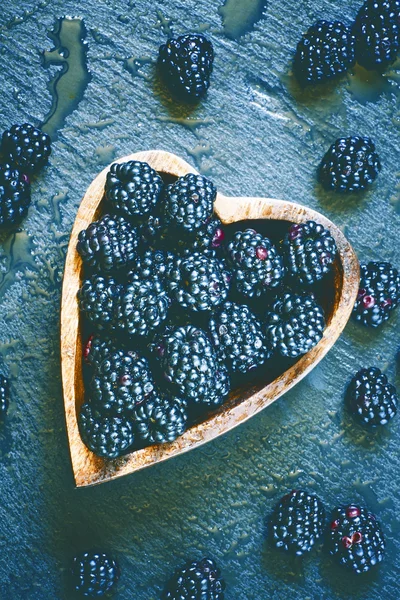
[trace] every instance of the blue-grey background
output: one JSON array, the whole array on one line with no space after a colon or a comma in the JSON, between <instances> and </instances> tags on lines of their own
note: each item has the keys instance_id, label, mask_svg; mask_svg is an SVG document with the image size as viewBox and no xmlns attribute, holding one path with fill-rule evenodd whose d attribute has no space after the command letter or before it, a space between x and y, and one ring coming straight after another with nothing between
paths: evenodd
<instances>
[{"instance_id":1,"label":"blue-grey background","mask_svg":"<svg viewBox=\"0 0 400 600\"><path fill-rule=\"evenodd\" d=\"M210 554L218 560L227 580L226 600L303 600L347 598L396 600L399 596L399 416L383 432L366 433L343 413L343 390L357 368L377 364L395 384L400 382L396 361L400 312L378 331L366 331L352 322L327 358L301 384L267 410L229 434L192 453L118 481L87 490L74 490L64 423L60 375L59 336L60 289L68 237L80 199L91 180L112 158L156 147L177 153L215 181L222 192L234 195L265 195L305 203L334 219L350 238L362 261L383 258L400 266L399 71L393 68L383 77L369 77L360 69L318 92L301 93L289 72L293 51L303 31L318 18L353 20L361 0L228 0L224 8L222 0L12 0L2 3L0 14L0 129L17 122L46 123L55 138L50 166L33 184L33 207L18 233L0 238L0 355L12 378L12 407L0 435L0 600L69 600L67 564L76 551L92 546L106 547L118 557L123 572L115 597L121 600L156 600L170 572L185 559ZM302 561L286 559L265 542L265 523L275 502L291 487L304 487L319 494L329 508L346 500L366 503L382 522L387 539L387 560L372 574L355 578L333 565L322 547ZM204 31L212 38L216 52L215 69L208 97L192 113L170 102L155 79L154 64L158 47L169 32L178 33ZM315 170L324 152L338 136L354 134L373 136L384 167L375 185L363 196L338 198L322 192L315 180ZM69 22L57 39L56 23L64 15L82 18L86 27L87 52L79 39L86 34L79 21Z\"/></svg>"}]
</instances>

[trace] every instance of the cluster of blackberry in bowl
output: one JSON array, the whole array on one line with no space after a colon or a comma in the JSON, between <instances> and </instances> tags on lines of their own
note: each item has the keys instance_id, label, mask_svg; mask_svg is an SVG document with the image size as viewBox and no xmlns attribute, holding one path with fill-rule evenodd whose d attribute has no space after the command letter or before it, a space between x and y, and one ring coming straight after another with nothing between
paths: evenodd
<instances>
[{"instance_id":1,"label":"cluster of blackberry in bowl","mask_svg":"<svg viewBox=\"0 0 400 600\"><path fill-rule=\"evenodd\" d=\"M316 345L322 338L333 300L333 266L337 252L336 244L328 229L312 221L299 224L267 221L241 222L225 228L213 210L217 192L213 183L201 175L190 173L177 179L163 177L146 163L132 161L113 164L108 172L101 215L79 234L77 249L83 261L84 275L78 296L84 339L88 340L84 348L86 398L78 416L82 440L97 455L111 459L143 446L173 441L194 423L204 420L229 399L230 390L242 386L268 383Z\"/></svg>"}]
</instances>

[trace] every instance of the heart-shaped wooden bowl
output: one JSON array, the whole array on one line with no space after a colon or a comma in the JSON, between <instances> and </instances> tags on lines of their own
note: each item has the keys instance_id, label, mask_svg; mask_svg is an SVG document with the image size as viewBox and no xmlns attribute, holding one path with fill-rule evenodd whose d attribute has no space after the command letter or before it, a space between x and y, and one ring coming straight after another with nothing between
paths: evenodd
<instances>
[{"instance_id":1,"label":"heart-shaped wooden bowl","mask_svg":"<svg viewBox=\"0 0 400 600\"><path fill-rule=\"evenodd\" d=\"M99 484L136 471L193 449L225 433L256 414L270 404L300 381L326 354L334 344L347 323L357 294L359 281L359 267L357 258L351 246L342 233L332 222L319 213L298 204L273 199L228 197L218 193L215 205L215 211L223 223L228 224L240 221L260 219L298 223L313 220L328 228L336 241L338 252L332 279L332 299L326 314L327 326L322 339L314 348L267 385L263 383L234 390L227 402L203 422L193 426L173 443L148 447L114 460L105 460L92 453L82 442L78 428L77 414L84 399L84 387L82 373L82 343L77 294L82 278L82 263L76 248L78 233L98 217L101 204L108 167L97 176L89 187L79 208L70 239L65 268L62 295L61 320L61 356L63 389L66 420L72 465L77 487ZM186 162L173 154L162 151L147 151L120 158L118 162L137 160L149 163L154 169L165 176L179 177L196 170Z\"/></svg>"}]
</instances>

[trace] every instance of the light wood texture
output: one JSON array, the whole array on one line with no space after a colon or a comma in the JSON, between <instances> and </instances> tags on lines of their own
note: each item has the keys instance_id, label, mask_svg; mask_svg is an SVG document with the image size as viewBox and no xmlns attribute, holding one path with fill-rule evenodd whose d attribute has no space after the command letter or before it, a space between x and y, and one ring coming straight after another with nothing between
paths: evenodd
<instances>
[{"instance_id":1,"label":"light wood texture","mask_svg":"<svg viewBox=\"0 0 400 600\"><path fill-rule=\"evenodd\" d=\"M78 429L77 414L84 398L84 390L82 378L82 343L80 333L80 319L76 295L81 283L82 263L76 248L78 234L96 218L103 194L108 166L95 179L89 187L80 205L71 235L66 259L62 295L61 320L61 354L64 403L72 466L77 487L99 484L144 468L193 449L227 432L268 406L297 383L314 368L335 343L349 319L357 292L359 280L359 267L356 255L341 231L323 215L298 204L266 198L231 198L218 193L214 209L225 224L243 220L254 219L282 220L297 223L314 220L328 228L336 241L338 249L338 258L335 265L334 307L322 339L318 345L270 384L238 393L233 393L227 402L203 423L193 426L174 442L169 444L149 447L111 461L97 457L83 445ZM178 177L196 171L191 165L173 154L162 151L139 152L114 162L137 160L149 163L155 170Z\"/></svg>"}]
</instances>

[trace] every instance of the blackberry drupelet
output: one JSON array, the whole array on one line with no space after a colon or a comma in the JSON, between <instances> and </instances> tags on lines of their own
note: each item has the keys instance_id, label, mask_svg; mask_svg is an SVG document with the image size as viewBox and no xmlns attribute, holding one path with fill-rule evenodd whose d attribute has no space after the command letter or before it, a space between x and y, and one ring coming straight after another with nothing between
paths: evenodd
<instances>
[{"instance_id":1,"label":"blackberry drupelet","mask_svg":"<svg viewBox=\"0 0 400 600\"><path fill-rule=\"evenodd\" d=\"M267 292L281 283L285 273L283 261L276 248L269 239L252 229L248 229L244 231L238 231L228 245L227 250L229 267L232 269L234 283L238 291L249 297L258 297Z\"/></svg>"},{"instance_id":2,"label":"blackberry drupelet","mask_svg":"<svg viewBox=\"0 0 400 600\"><path fill-rule=\"evenodd\" d=\"M136 251L139 239L137 231L122 217L114 217L106 214L97 221L91 223L88 228L80 232L78 238L77 249L85 265L97 271L108 272L127 267L137 259L137 255Z\"/></svg>"},{"instance_id":3,"label":"blackberry drupelet","mask_svg":"<svg viewBox=\"0 0 400 600\"><path fill-rule=\"evenodd\" d=\"M9 406L10 394L9 383L8 378L1 374L0 375L0 423L4 419L7 413Z\"/></svg>"},{"instance_id":4,"label":"blackberry drupelet","mask_svg":"<svg viewBox=\"0 0 400 600\"><path fill-rule=\"evenodd\" d=\"M319 180L325 189L343 193L347 193L361 191L367 188L377 177L381 169L381 164L373 142L370 138L365 138L358 136L341 138L334 142L324 156L318 170L318 174Z\"/></svg>"},{"instance_id":5,"label":"blackberry drupelet","mask_svg":"<svg viewBox=\"0 0 400 600\"><path fill-rule=\"evenodd\" d=\"M102 596L112 589L119 579L119 568L115 560L105 553L92 551L83 552L74 558L72 568L72 583L75 590L84 596L93 597L97 597Z\"/></svg>"},{"instance_id":6,"label":"blackberry drupelet","mask_svg":"<svg viewBox=\"0 0 400 600\"><path fill-rule=\"evenodd\" d=\"M346 398L348 407L351 413L363 424L374 426L387 424L396 414L397 410L398 397L395 387L389 383L386 376L377 367L370 367L357 372L353 378L347 390Z\"/></svg>"},{"instance_id":7,"label":"blackberry drupelet","mask_svg":"<svg viewBox=\"0 0 400 600\"><path fill-rule=\"evenodd\" d=\"M138 229L143 245L153 250L158 249L163 249L165 244L166 232L166 228L163 215L159 204L151 214L147 215L144 221L139 225Z\"/></svg>"},{"instance_id":8,"label":"blackberry drupelet","mask_svg":"<svg viewBox=\"0 0 400 600\"><path fill-rule=\"evenodd\" d=\"M271 535L273 543L277 548L281 548L286 551L300 556L311 550L317 541L322 535L324 529L325 515L325 511L322 502L317 496L302 490L293 490L282 498L277 505L271 520Z\"/></svg>"},{"instance_id":9,"label":"blackberry drupelet","mask_svg":"<svg viewBox=\"0 0 400 600\"><path fill-rule=\"evenodd\" d=\"M200 409L206 408L213 409L221 405L225 401L229 394L230 390L230 379L229 372L226 366L221 363L219 363L216 368L213 380L210 381L208 386L204 388L203 393L199 394L197 386L195 382L188 382L184 389L185 397Z\"/></svg>"},{"instance_id":10,"label":"blackberry drupelet","mask_svg":"<svg viewBox=\"0 0 400 600\"><path fill-rule=\"evenodd\" d=\"M3 133L2 139L1 150L6 158L12 165L17 167L23 173L29 175L35 174L43 168L47 164L51 151L51 141L49 136L40 130L29 124L14 125L8 130Z\"/></svg>"},{"instance_id":11,"label":"blackberry drupelet","mask_svg":"<svg viewBox=\"0 0 400 600\"><path fill-rule=\"evenodd\" d=\"M179 387L181 395L185 397L195 389L199 397L204 396L209 390L217 369L217 361L214 349L207 335L202 329L190 325L182 327L168 327L154 347L159 360L161 371L166 381Z\"/></svg>"},{"instance_id":12,"label":"blackberry drupelet","mask_svg":"<svg viewBox=\"0 0 400 600\"><path fill-rule=\"evenodd\" d=\"M246 305L239 305L232 302L226 302L212 317L209 324L211 338L219 358L228 365L231 371L245 373L261 365L269 358L271 353L267 346L265 334L261 322Z\"/></svg>"},{"instance_id":13,"label":"blackberry drupelet","mask_svg":"<svg viewBox=\"0 0 400 600\"><path fill-rule=\"evenodd\" d=\"M324 277L331 269L337 253L337 249L335 241L328 230L313 221L308 221L305 223L292 225L284 239L282 245L282 251L285 265L289 274L297 279L301 284L308 285L312 285Z\"/></svg>"},{"instance_id":14,"label":"blackberry drupelet","mask_svg":"<svg viewBox=\"0 0 400 600\"><path fill-rule=\"evenodd\" d=\"M22 219L26 216L31 200L31 195L29 179L18 169L7 164L0 164L0 229L6 229L18 225Z\"/></svg>"},{"instance_id":15,"label":"blackberry drupelet","mask_svg":"<svg viewBox=\"0 0 400 600\"><path fill-rule=\"evenodd\" d=\"M294 73L299 82L303 86L327 81L342 75L355 64L355 37L347 26L338 21L331 22L320 20L313 25L308 30L303 36L297 47L293 65Z\"/></svg>"},{"instance_id":16,"label":"blackberry drupelet","mask_svg":"<svg viewBox=\"0 0 400 600\"><path fill-rule=\"evenodd\" d=\"M161 325L167 316L170 304L170 298L161 286L159 281L149 280L139 281L131 281L123 288L118 301L116 309L116 325L119 330L124 331L131 335L147 336L154 330Z\"/></svg>"},{"instance_id":17,"label":"blackberry drupelet","mask_svg":"<svg viewBox=\"0 0 400 600\"><path fill-rule=\"evenodd\" d=\"M172 261L173 257L171 253L159 250L149 251L148 251L138 257L135 264L127 277L128 281L137 281L141 282L149 280L156 284L161 290L166 282L167 272Z\"/></svg>"},{"instance_id":18,"label":"blackberry drupelet","mask_svg":"<svg viewBox=\"0 0 400 600\"><path fill-rule=\"evenodd\" d=\"M168 274L168 285L171 296L181 307L195 311L208 311L213 309L218 306L226 300L230 286L231 276L224 263L216 258L210 257L195 251L195 253L181 258L177 258L172 264Z\"/></svg>"},{"instance_id":19,"label":"blackberry drupelet","mask_svg":"<svg viewBox=\"0 0 400 600\"><path fill-rule=\"evenodd\" d=\"M105 458L112 459L116 458L122 455L132 446L135 441L133 426L131 420L124 416L103 415L92 403L85 403L81 408L79 416L79 428L82 440L89 449L98 456Z\"/></svg>"},{"instance_id":20,"label":"blackberry drupelet","mask_svg":"<svg viewBox=\"0 0 400 600\"><path fill-rule=\"evenodd\" d=\"M135 430L139 439L146 443L152 444L172 442L185 431L187 420L187 403L184 399L159 392L154 392L144 403L137 407L134 414L134 422Z\"/></svg>"},{"instance_id":21,"label":"blackberry drupelet","mask_svg":"<svg viewBox=\"0 0 400 600\"><path fill-rule=\"evenodd\" d=\"M137 406L145 401L154 391L154 382L147 360L132 351L115 351L103 359L92 379L90 393L91 402L103 413L124 414L134 410Z\"/></svg>"},{"instance_id":22,"label":"blackberry drupelet","mask_svg":"<svg viewBox=\"0 0 400 600\"><path fill-rule=\"evenodd\" d=\"M117 306L121 293L122 287L115 282L113 278L95 275L85 280L78 292L78 300L80 309L88 320L100 329L114 329Z\"/></svg>"},{"instance_id":23,"label":"blackberry drupelet","mask_svg":"<svg viewBox=\"0 0 400 600\"><path fill-rule=\"evenodd\" d=\"M116 163L112 164L108 173L105 186L105 195L109 205L129 219L134 220L136 224L138 218L147 215L156 206L160 199L163 188L163 181L156 171L150 167L147 163L136 161L131 161L120 164Z\"/></svg>"},{"instance_id":24,"label":"blackberry drupelet","mask_svg":"<svg viewBox=\"0 0 400 600\"><path fill-rule=\"evenodd\" d=\"M189 34L167 40L166 44L161 45L159 49L158 66L162 77L171 92L180 99L187 102L197 102L208 90L213 67L214 53L211 41L201 34Z\"/></svg>"},{"instance_id":25,"label":"blackberry drupelet","mask_svg":"<svg viewBox=\"0 0 400 600\"><path fill-rule=\"evenodd\" d=\"M106 336L97 334L92 334L87 340L83 348L83 358L86 364L96 370L107 356L115 352L114 342Z\"/></svg>"},{"instance_id":26,"label":"blackberry drupelet","mask_svg":"<svg viewBox=\"0 0 400 600\"><path fill-rule=\"evenodd\" d=\"M205 557L201 560L187 563L183 568L176 570L173 576L168 583L163 595L163 600L224 600L225 583L221 576L221 573L214 560Z\"/></svg>"},{"instance_id":27,"label":"blackberry drupelet","mask_svg":"<svg viewBox=\"0 0 400 600\"><path fill-rule=\"evenodd\" d=\"M374 566L383 560L385 548L385 540L380 525L374 516L366 508L355 505L339 506L334 510L328 536L328 543L331 554L343 565L348 567L358 574L369 571Z\"/></svg>"},{"instance_id":28,"label":"blackberry drupelet","mask_svg":"<svg viewBox=\"0 0 400 600\"><path fill-rule=\"evenodd\" d=\"M366 326L377 327L389 319L392 312L398 305L400 298L400 277L397 269L387 262L378 262L372 261L367 264L360 265L360 287L353 311L353 316L355 320Z\"/></svg>"},{"instance_id":29,"label":"blackberry drupelet","mask_svg":"<svg viewBox=\"0 0 400 600\"><path fill-rule=\"evenodd\" d=\"M365 68L369 70L383 71L388 66L396 60L400 47L400 0L367 0L360 9L355 20L353 27L353 33L356 38L356 58L358 63Z\"/></svg>"},{"instance_id":30,"label":"blackberry drupelet","mask_svg":"<svg viewBox=\"0 0 400 600\"><path fill-rule=\"evenodd\" d=\"M216 197L216 189L212 182L200 175L189 173L170 185L166 189L164 207L166 223L187 232L194 233L205 227L212 216L213 212L213 204Z\"/></svg>"},{"instance_id":31,"label":"blackberry drupelet","mask_svg":"<svg viewBox=\"0 0 400 600\"><path fill-rule=\"evenodd\" d=\"M313 294L309 293L296 294L291 292L286 292L275 300L265 319L267 341L270 347L286 357L295 358L307 353L322 339L325 326L325 322L323 310L315 301Z\"/></svg>"}]
</instances>

